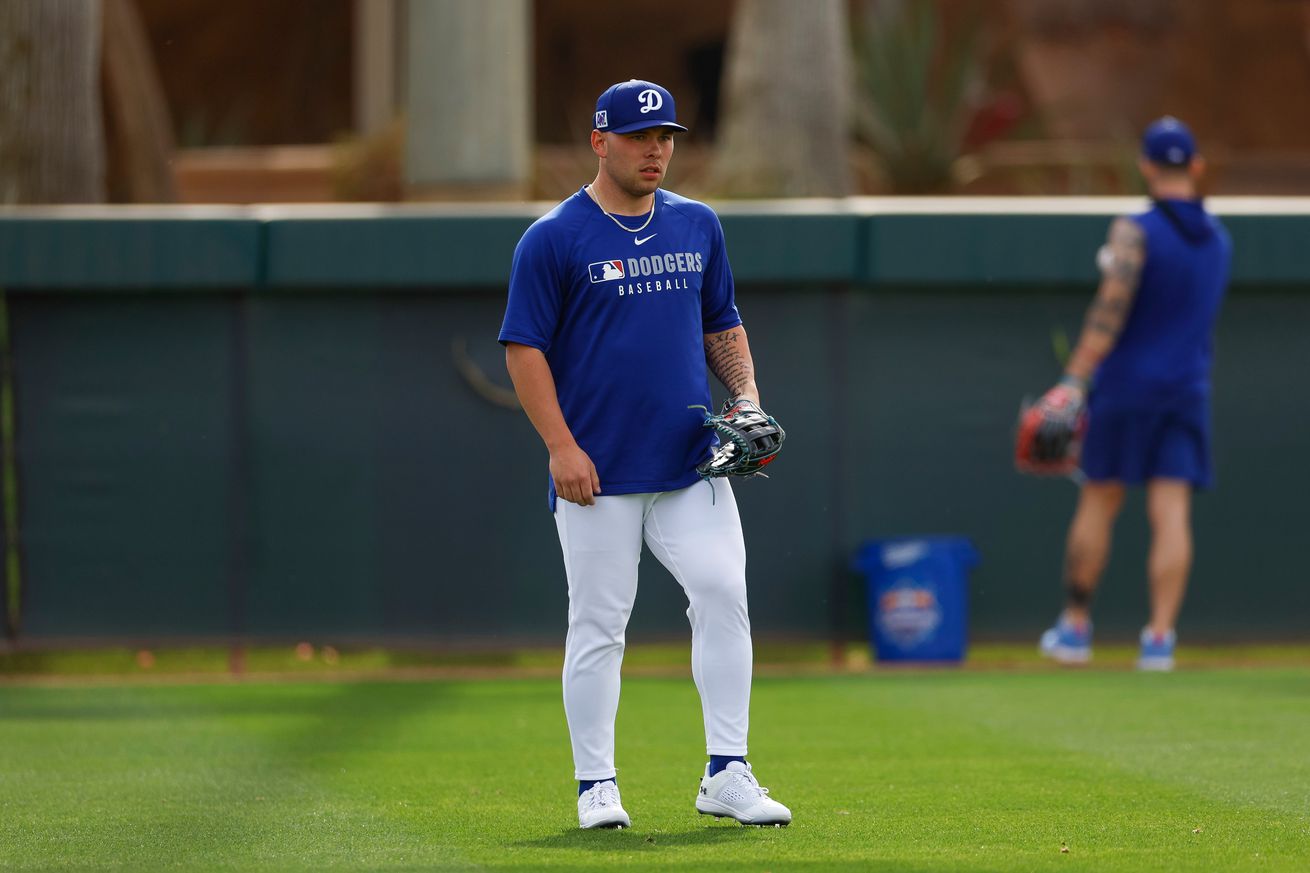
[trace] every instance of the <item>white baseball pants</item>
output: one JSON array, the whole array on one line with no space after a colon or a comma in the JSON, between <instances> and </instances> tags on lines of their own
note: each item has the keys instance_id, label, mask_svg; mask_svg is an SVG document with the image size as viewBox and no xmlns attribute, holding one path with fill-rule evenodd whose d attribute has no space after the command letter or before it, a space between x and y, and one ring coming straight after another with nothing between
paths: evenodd
<instances>
[{"instance_id":1,"label":"white baseball pants","mask_svg":"<svg viewBox=\"0 0 1310 873\"><path fill-rule=\"evenodd\" d=\"M578 781L614 778L615 721L620 693L620 670L625 644L625 630L636 596L642 540L682 586L690 603L692 674L701 698L708 754L746 755L752 656L745 578L745 550L738 510L728 481L717 478L712 487L703 482L678 491L597 497L595 506L586 507L558 500L555 517L564 558L569 594L569 623L563 672L563 694Z\"/></svg>"}]
</instances>

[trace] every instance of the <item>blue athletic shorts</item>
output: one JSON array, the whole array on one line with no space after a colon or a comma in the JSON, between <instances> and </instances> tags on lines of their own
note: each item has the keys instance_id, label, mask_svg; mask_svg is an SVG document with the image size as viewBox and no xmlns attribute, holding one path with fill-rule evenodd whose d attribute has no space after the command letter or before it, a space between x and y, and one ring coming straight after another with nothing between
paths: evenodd
<instances>
[{"instance_id":1,"label":"blue athletic shorts","mask_svg":"<svg viewBox=\"0 0 1310 873\"><path fill-rule=\"evenodd\" d=\"M1206 395L1189 395L1150 405L1117 403L1113 397L1098 398L1094 393L1089 408L1089 424L1081 455L1081 468L1090 481L1116 481L1138 486L1153 478L1185 479L1198 489L1210 488L1213 483L1210 443L1209 403Z\"/></svg>"}]
</instances>

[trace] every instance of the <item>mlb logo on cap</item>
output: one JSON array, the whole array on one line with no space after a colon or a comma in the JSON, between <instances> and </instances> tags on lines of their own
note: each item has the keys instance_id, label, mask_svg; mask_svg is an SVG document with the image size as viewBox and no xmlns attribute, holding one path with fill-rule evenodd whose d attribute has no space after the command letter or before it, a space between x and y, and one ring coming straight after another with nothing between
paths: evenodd
<instances>
[{"instance_id":1,"label":"mlb logo on cap","mask_svg":"<svg viewBox=\"0 0 1310 873\"><path fill-rule=\"evenodd\" d=\"M635 79L613 85L600 95L597 101L593 128L604 132L625 133L655 127L666 127L681 131L688 129L677 123L674 99L668 90L650 81Z\"/></svg>"},{"instance_id":2,"label":"mlb logo on cap","mask_svg":"<svg viewBox=\"0 0 1310 873\"><path fill-rule=\"evenodd\" d=\"M1181 121L1170 116L1166 116L1152 123L1145 131L1142 142L1142 154L1153 163L1174 167L1183 167L1189 164L1196 153L1195 140L1189 128Z\"/></svg>"}]
</instances>

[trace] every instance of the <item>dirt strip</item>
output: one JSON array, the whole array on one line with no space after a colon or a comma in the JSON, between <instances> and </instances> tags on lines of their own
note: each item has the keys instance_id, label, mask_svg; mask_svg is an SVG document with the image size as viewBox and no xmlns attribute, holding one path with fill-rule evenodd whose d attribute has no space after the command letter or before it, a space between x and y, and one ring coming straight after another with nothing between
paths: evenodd
<instances>
[{"instance_id":1,"label":"dirt strip","mask_svg":"<svg viewBox=\"0 0 1310 873\"><path fill-rule=\"evenodd\" d=\"M394 667L353 670L348 668L286 671L253 671L240 674L225 672L180 672L96 674L0 674L0 687L174 686L204 684L256 684L475 681L507 681L531 679L559 679L560 669L554 666L463 666ZM1131 658L1114 658L1091 666L1067 668L1029 658L992 659L955 665L912 663L894 665L859 663L837 666L825 664L756 664L755 677L778 678L856 676L928 675L946 673L1052 673L1064 670L1081 673L1134 671L1135 665ZM1236 652L1231 657L1209 656L1190 662L1181 658L1177 672L1203 672L1238 669L1302 669L1310 673L1310 659L1293 657L1248 657ZM625 666L623 671L625 678L690 678L690 666L686 664Z\"/></svg>"}]
</instances>

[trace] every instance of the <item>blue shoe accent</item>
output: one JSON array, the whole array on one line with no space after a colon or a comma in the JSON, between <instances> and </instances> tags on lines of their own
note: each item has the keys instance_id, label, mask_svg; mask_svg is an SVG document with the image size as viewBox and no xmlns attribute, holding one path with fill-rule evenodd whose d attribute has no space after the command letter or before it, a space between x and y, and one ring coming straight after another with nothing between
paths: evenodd
<instances>
[{"instance_id":1,"label":"blue shoe accent","mask_svg":"<svg viewBox=\"0 0 1310 873\"><path fill-rule=\"evenodd\" d=\"M1090 621L1080 625L1073 624L1061 617L1056 625L1043 633L1039 645L1039 650L1042 655L1063 664L1084 664L1090 661L1092 652L1091 647L1092 625Z\"/></svg>"},{"instance_id":2,"label":"blue shoe accent","mask_svg":"<svg viewBox=\"0 0 1310 873\"><path fill-rule=\"evenodd\" d=\"M601 782L617 782L616 777L609 777L611 778L600 780L591 780L579 781L578 786L578 795L581 796L593 787Z\"/></svg>"},{"instance_id":3,"label":"blue shoe accent","mask_svg":"<svg viewBox=\"0 0 1310 873\"><path fill-rule=\"evenodd\" d=\"M1148 671L1159 671L1166 672L1175 669L1174 653L1176 642L1176 633L1172 630L1163 635L1158 636L1152 633L1149 628L1144 628L1140 638L1141 646L1137 666L1139 670Z\"/></svg>"},{"instance_id":4,"label":"blue shoe accent","mask_svg":"<svg viewBox=\"0 0 1310 873\"><path fill-rule=\"evenodd\" d=\"M728 764L735 761L745 764L746 760L744 756L711 755L709 765L708 776L713 777L723 770L727 768Z\"/></svg>"}]
</instances>

